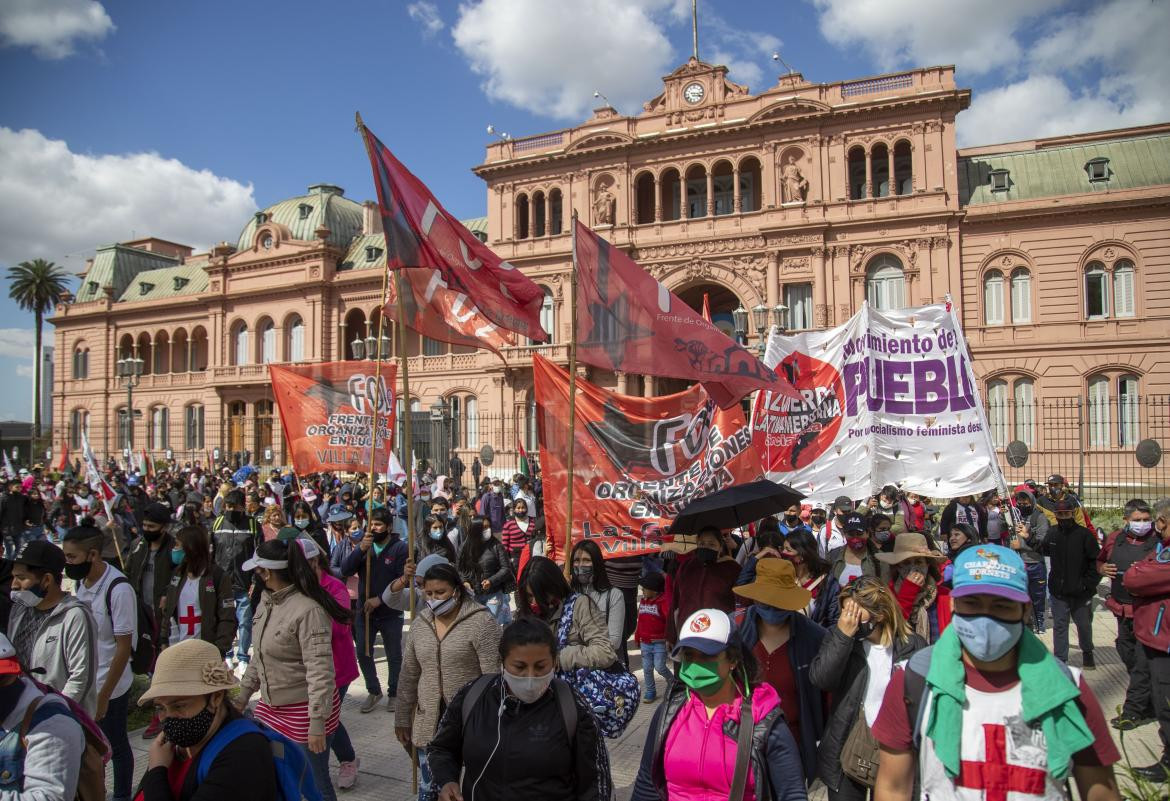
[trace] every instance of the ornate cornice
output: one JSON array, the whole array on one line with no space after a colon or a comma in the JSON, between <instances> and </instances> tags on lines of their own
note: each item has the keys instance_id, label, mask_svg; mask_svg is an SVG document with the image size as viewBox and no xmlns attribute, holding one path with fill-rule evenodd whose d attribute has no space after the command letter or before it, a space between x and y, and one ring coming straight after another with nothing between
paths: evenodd
<instances>
[{"instance_id":1,"label":"ornate cornice","mask_svg":"<svg viewBox=\"0 0 1170 801\"><path fill-rule=\"evenodd\" d=\"M631 251L631 257L637 261L651 261L662 259L709 254L726 253L749 250L762 250L769 244L763 235L756 235L736 239L728 238L689 241L672 244L637 248Z\"/></svg>"}]
</instances>

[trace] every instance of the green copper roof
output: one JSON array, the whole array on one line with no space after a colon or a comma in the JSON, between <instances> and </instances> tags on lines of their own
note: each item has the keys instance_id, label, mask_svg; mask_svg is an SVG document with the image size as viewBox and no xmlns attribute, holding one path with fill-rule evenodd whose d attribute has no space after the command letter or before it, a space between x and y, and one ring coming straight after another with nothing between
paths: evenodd
<instances>
[{"instance_id":1,"label":"green copper roof","mask_svg":"<svg viewBox=\"0 0 1170 801\"><path fill-rule=\"evenodd\" d=\"M98 248L91 266L82 281L77 294L77 302L90 302L103 298L105 287L112 287L114 298L120 298L136 276L145 271L178 265L178 258L115 244Z\"/></svg>"},{"instance_id":2,"label":"green copper roof","mask_svg":"<svg viewBox=\"0 0 1170 801\"><path fill-rule=\"evenodd\" d=\"M341 269L348 270L357 270L379 268L384 268L386 264L386 248L384 234L362 234L353 239L341 264ZM473 233L486 233L487 227L487 216L459 221Z\"/></svg>"},{"instance_id":3,"label":"green copper roof","mask_svg":"<svg viewBox=\"0 0 1170 801\"><path fill-rule=\"evenodd\" d=\"M1023 151L959 157L959 199L961 205L997 203L1128 189L1170 184L1170 133L1096 141ZM1107 158L1107 181L1090 181L1086 166L1092 159ZM994 192L991 186L992 171L1007 170L1008 189Z\"/></svg>"},{"instance_id":4,"label":"green copper roof","mask_svg":"<svg viewBox=\"0 0 1170 801\"><path fill-rule=\"evenodd\" d=\"M287 227L294 239L309 241L316 240L315 230L323 224L331 231L327 241L337 246L344 247L361 232L363 215L360 204L343 196L344 190L336 186L325 184L310 186L308 194L284 200L257 213L244 228L239 237L237 249L244 250L252 247L257 227L262 224L260 216L265 215L264 220L279 223Z\"/></svg>"},{"instance_id":5,"label":"green copper roof","mask_svg":"<svg viewBox=\"0 0 1170 801\"><path fill-rule=\"evenodd\" d=\"M486 236L488 225L488 217L483 216L460 221L460 222L473 233L478 233Z\"/></svg>"},{"instance_id":6,"label":"green copper roof","mask_svg":"<svg viewBox=\"0 0 1170 801\"><path fill-rule=\"evenodd\" d=\"M143 271L136 275L123 294L118 298L119 302L133 302L147 300L159 300L173 297L199 294L207 290L209 281L205 268L208 263L205 259L171 267Z\"/></svg>"}]
</instances>

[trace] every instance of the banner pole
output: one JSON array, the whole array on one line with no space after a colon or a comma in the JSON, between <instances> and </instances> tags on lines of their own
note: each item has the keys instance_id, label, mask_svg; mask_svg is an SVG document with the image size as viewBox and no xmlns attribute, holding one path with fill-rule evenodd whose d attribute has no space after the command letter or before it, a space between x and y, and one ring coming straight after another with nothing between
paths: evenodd
<instances>
[{"instance_id":1,"label":"banner pole","mask_svg":"<svg viewBox=\"0 0 1170 801\"><path fill-rule=\"evenodd\" d=\"M566 525L564 533L564 574L567 580L571 577L571 555L574 524L574 462L575 440L575 408L577 365L577 234L578 213L574 210L572 216L572 226L571 245L572 259L570 279L570 308L571 332L569 346L569 387L568 410L569 422L567 452Z\"/></svg>"}]
</instances>

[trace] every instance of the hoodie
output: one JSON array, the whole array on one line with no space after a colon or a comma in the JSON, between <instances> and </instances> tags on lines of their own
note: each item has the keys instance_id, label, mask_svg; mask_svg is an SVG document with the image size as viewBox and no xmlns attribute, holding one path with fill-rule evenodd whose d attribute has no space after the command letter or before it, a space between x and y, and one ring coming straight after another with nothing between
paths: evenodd
<instances>
[{"instance_id":1,"label":"hoodie","mask_svg":"<svg viewBox=\"0 0 1170 801\"><path fill-rule=\"evenodd\" d=\"M31 671L43 671L40 680L72 699L92 716L96 712L97 684L96 624L89 606L72 595L66 594L39 623L39 629L27 667ZM25 625L37 625L31 621L30 607L18 603L13 605L7 633L10 640L15 640L15 632Z\"/></svg>"}]
</instances>

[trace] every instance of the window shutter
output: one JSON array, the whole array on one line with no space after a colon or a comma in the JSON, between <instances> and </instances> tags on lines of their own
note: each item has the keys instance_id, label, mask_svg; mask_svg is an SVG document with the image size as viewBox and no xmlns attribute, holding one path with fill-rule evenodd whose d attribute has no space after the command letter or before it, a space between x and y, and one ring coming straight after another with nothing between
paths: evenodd
<instances>
[{"instance_id":1,"label":"window shutter","mask_svg":"<svg viewBox=\"0 0 1170 801\"><path fill-rule=\"evenodd\" d=\"M1013 272L1011 279L1012 322L1016 324L1031 323L1031 276L1028 270L1020 269Z\"/></svg>"},{"instance_id":2,"label":"window shutter","mask_svg":"<svg viewBox=\"0 0 1170 801\"><path fill-rule=\"evenodd\" d=\"M1001 273L993 272L984 277L984 297L985 325L1000 325L1004 323L1003 306L1003 279Z\"/></svg>"},{"instance_id":3,"label":"window shutter","mask_svg":"<svg viewBox=\"0 0 1170 801\"><path fill-rule=\"evenodd\" d=\"M1135 313L1134 290L1134 272L1131 266L1119 264L1115 270L1113 284L1114 291L1115 317L1132 317Z\"/></svg>"}]
</instances>

